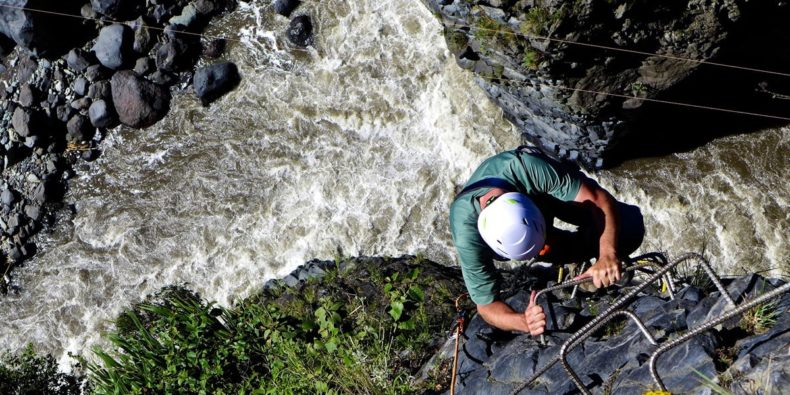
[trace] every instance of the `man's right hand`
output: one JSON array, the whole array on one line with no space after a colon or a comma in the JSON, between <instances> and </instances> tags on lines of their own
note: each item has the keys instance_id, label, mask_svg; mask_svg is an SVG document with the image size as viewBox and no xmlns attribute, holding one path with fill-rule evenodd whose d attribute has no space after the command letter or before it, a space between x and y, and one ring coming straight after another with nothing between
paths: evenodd
<instances>
[{"instance_id":1,"label":"man's right hand","mask_svg":"<svg viewBox=\"0 0 790 395\"><path fill-rule=\"evenodd\" d=\"M533 336L538 336L544 332L546 324L546 318L541 306L535 303L536 297L536 292L532 291L530 298L530 302L524 313L526 322L529 332Z\"/></svg>"}]
</instances>

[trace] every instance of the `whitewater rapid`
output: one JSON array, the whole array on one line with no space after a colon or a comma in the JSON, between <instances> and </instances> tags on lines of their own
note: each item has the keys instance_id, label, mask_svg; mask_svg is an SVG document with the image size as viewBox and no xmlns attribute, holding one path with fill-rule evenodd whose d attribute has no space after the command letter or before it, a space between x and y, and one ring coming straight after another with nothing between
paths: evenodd
<instances>
[{"instance_id":1,"label":"whitewater rapid","mask_svg":"<svg viewBox=\"0 0 790 395\"><path fill-rule=\"evenodd\" d=\"M122 309L169 284L186 284L206 298L228 305L258 289L267 279L283 275L308 260L341 256L422 254L437 262L456 263L447 224L447 210L456 190L485 157L520 144L518 133L476 85L471 74L458 68L446 47L439 24L419 0L357 1L332 0L304 3L298 12L312 15L316 29L315 47L305 51L289 48L282 39L289 19L274 15L268 4L242 2L238 10L218 22L207 34L228 37L230 49L225 58L238 63L243 79L240 87L206 109L191 95L177 95L168 118L148 130L115 130L102 142L102 157L79 168L66 200L75 206L75 214L39 238L40 254L14 273L20 292L0 298L0 346L13 352L32 342L39 351L55 353L64 367L71 362L66 352L88 354ZM786 128L721 139L692 152L630 162L594 176L620 199L642 206L649 229L643 251L704 251L724 274L757 268L787 275L788 249L788 160L790 130Z\"/></svg>"}]
</instances>

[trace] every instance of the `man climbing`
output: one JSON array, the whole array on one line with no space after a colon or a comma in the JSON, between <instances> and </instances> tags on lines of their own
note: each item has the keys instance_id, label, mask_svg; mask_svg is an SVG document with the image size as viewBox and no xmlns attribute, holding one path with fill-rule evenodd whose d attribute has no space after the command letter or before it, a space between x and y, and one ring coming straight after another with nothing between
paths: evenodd
<instances>
[{"instance_id":1,"label":"man climbing","mask_svg":"<svg viewBox=\"0 0 790 395\"><path fill-rule=\"evenodd\" d=\"M453 240L459 256L464 280L470 296L482 317L490 324L503 330L528 332L534 336L544 332L546 319L541 307L534 302L534 293L526 310L519 313L497 297L499 275L493 263L493 259L525 261L538 257L543 261L559 264L585 261L596 257L596 262L579 277L592 277L595 287L608 287L622 278L621 259L637 249L644 234L644 227L639 209L616 201L609 193L581 173L542 154L536 149L522 147L515 150L503 152L485 160L472 175L452 204L450 212L450 223ZM552 225L555 217L578 227L576 232L558 230Z\"/></svg>"}]
</instances>

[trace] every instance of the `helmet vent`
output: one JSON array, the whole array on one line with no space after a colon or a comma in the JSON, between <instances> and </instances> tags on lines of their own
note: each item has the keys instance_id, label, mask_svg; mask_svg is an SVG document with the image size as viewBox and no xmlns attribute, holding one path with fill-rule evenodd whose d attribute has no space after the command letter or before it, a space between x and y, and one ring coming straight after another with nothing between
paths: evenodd
<instances>
[{"instance_id":1,"label":"helmet vent","mask_svg":"<svg viewBox=\"0 0 790 395\"><path fill-rule=\"evenodd\" d=\"M530 225L530 224L527 218L523 218L523 223L528 226Z\"/></svg>"},{"instance_id":2,"label":"helmet vent","mask_svg":"<svg viewBox=\"0 0 790 395\"><path fill-rule=\"evenodd\" d=\"M503 244L500 240L497 240L497 241L500 245Z\"/></svg>"}]
</instances>

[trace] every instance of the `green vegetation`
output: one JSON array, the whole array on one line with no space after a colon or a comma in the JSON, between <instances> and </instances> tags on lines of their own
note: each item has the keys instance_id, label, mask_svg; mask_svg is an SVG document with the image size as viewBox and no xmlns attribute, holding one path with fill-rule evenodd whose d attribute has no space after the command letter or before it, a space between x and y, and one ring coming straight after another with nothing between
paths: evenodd
<instances>
[{"instance_id":1,"label":"green vegetation","mask_svg":"<svg viewBox=\"0 0 790 395\"><path fill-rule=\"evenodd\" d=\"M541 35L549 32L550 27L565 17L566 11L565 7L561 7L559 10L552 12L549 8L535 5L525 15L525 20L520 24L519 29L522 34L526 36L530 36Z\"/></svg>"},{"instance_id":2,"label":"green vegetation","mask_svg":"<svg viewBox=\"0 0 790 395\"><path fill-rule=\"evenodd\" d=\"M715 380L706 376L702 373L695 369L693 369L695 374L699 377L698 380L706 387L710 389L712 393L719 395L732 395L732 393L718 384Z\"/></svg>"},{"instance_id":3,"label":"green vegetation","mask_svg":"<svg viewBox=\"0 0 790 395\"><path fill-rule=\"evenodd\" d=\"M12 395L31 394L59 394L68 395L81 393L80 389L84 381L84 376L72 375L58 372L57 365L50 354L45 357L37 356L32 346L29 346L19 354L4 354L0 360L0 393Z\"/></svg>"},{"instance_id":4,"label":"green vegetation","mask_svg":"<svg viewBox=\"0 0 790 395\"><path fill-rule=\"evenodd\" d=\"M453 316L452 292L444 282L423 274L416 266L406 265L404 270L383 270L379 266L398 266L399 262L378 262L365 264L356 262L347 271L329 270L323 280L309 281L294 288L279 287L247 299L232 308L224 308L205 301L196 294L184 288L171 287L135 306L117 319L115 331L106 336L113 347L94 350L100 362L88 364L95 393L131 394L180 392L224 394L353 393L407 393L437 388L436 379L419 385L412 383L411 377L434 352L436 338L443 337L448 318Z\"/></svg>"},{"instance_id":5,"label":"green vegetation","mask_svg":"<svg viewBox=\"0 0 790 395\"><path fill-rule=\"evenodd\" d=\"M458 55L466 49L468 45L468 40L467 36L463 33L459 31L452 31L444 29L445 39L449 49L453 54Z\"/></svg>"},{"instance_id":6,"label":"green vegetation","mask_svg":"<svg viewBox=\"0 0 790 395\"><path fill-rule=\"evenodd\" d=\"M773 300L756 306L743 314L738 326L745 331L751 333L758 335L766 332L776 324L777 320L781 315L782 311L779 307L779 300Z\"/></svg>"},{"instance_id":7,"label":"green vegetation","mask_svg":"<svg viewBox=\"0 0 790 395\"><path fill-rule=\"evenodd\" d=\"M528 47L524 52L523 56L522 65L524 67L531 70L536 70L538 67L542 58L541 53L533 49Z\"/></svg>"}]
</instances>

